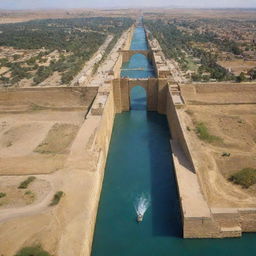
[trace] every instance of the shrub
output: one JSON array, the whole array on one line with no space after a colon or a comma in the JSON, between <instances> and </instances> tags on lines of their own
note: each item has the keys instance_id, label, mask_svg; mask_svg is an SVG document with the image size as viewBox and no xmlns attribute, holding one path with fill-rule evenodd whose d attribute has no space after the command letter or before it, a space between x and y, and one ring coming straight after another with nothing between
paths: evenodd
<instances>
[{"instance_id":1,"label":"shrub","mask_svg":"<svg viewBox=\"0 0 256 256\"><path fill-rule=\"evenodd\" d=\"M6 196L6 193L0 192L0 198L2 198Z\"/></svg>"},{"instance_id":2,"label":"shrub","mask_svg":"<svg viewBox=\"0 0 256 256\"><path fill-rule=\"evenodd\" d=\"M225 152L223 152L221 156L224 157L230 157L231 153Z\"/></svg>"},{"instance_id":3,"label":"shrub","mask_svg":"<svg viewBox=\"0 0 256 256\"><path fill-rule=\"evenodd\" d=\"M26 247L22 249L16 254L14 255L17 256L51 256L47 251L43 250L41 246L35 246L31 247Z\"/></svg>"},{"instance_id":4,"label":"shrub","mask_svg":"<svg viewBox=\"0 0 256 256\"><path fill-rule=\"evenodd\" d=\"M30 190L28 190L23 194L27 197L25 198L30 200L26 203L28 204L32 203L35 199L36 197L34 193Z\"/></svg>"},{"instance_id":5,"label":"shrub","mask_svg":"<svg viewBox=\"0 0 256 256\"><path fill-rule=\"evenodd\" d=\"M209 134L209 132L207 128L203 122L201 122L196 125L196 133L200 139L205 141L209 143L217 142L218 141L222 141L222 139L220 137Z\"/></svg>"},{"instance_id":6,"label":"shrub","mask_svg":"<svg viewBox=\"0 0 256 256\"><path fill-rule=\"evenodd\" d=\"M61 83L64 84L69 84L72 80L74 77L74 73L73 71L70 71L63 73L61 79Z\"/></svg>"},{"instance_id":7,"label":"shrub","mask_svg":"<svg viewBox=\"0 0 256 256\"><path fill-rule=\"evenodd\" d=\"M246 80L246 77L244 72L241 72L239 76L236 77L236 81L240 83L241 82L242 82Z\"/></svg>"},{"instance_id":8,"label":"shrub","mask_svg":"<svg viewBox=\"0 0 256 256\"><path fill-rule=\"evenodd\" d=\"M252 185L256 184L256 169L250 168L245 168L237 172L231 176L230 176L229 180L235 183L240 185L244 188L248 188Z\"/></svg>"},{"instance_id":9,"label":"shrub","mask_svg":"<svg viewBox=\"0 0 256 256\"><path fill-rule=\"evenodd\" d=\"M33 176L28 177L25 181L24 181L20 184L18 188L21 189L26 189L30 183L34 181L36 178Z\"/></svg>"},{"instance_id":10,"label":"shrub","mask_svg":"<svg viewBox=\"0 0 256 256\"><path fill-rule=\"evenodd\" d=\"M25 192L25 195L32 195L34 193L30 190L29 190Z\"/></svg>"},{"instance_id":11,"label":"shrub","mask_svg":"<svg viewBox=\"0 0 256 256\"><path fill-rule=\"evenodd\" d=\"M59 191L57 192L56 192L53 198L51 204L50 202L50 206L52 206L57 205L64 194L64 192L63 191Z\"/></svg>"},{"instance_id":12,"label":"shrub","mask_svg":"<svg viewBox=\"0 0 256 256\"><path fill-rule=\"evenodd\" d=\"M18 54L14 54L16 55L13 55L13 59L16 60L17 60L22 56Z\"/></svg>"},{"instance_id":13,"label":"shrub","mask_svg":"<svg viewBox=\"0 0 256 256\"><path fill-rule=\"evenodd\" d=\"M40 66L37 71L37 72L34 77L33 80L35 84L36 85L42 82L48 78L48 77L52 75L53 72L50 67Z\"/></svg>"}]
</instances>

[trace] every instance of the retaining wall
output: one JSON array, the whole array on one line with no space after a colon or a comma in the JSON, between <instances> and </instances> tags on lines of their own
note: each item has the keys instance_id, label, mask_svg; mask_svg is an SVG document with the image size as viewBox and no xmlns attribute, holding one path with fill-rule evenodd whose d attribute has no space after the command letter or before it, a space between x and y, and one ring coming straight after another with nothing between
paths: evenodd
<instances>
[{"instance_id":1,"label":"retaining wall","mask_svg":"<svg viewBox=\"0 0 256 256\"><path fill-rule=\"evenodd\" d=\"M192 152L184 131L185 128L180 117L178 108L183 106L174 105L173 94L172 96L171 87L169 87L167 98L167 104L166 113L172 138L171 146L172 144L173 159L180 201L183 224L183 234L184 238L212 238L235 237L240 237L243 232L256 232L256 208L212 208L208 205L207 200L204 196L202 191L197 173L197 166L193 159L193 152ZM255 90L254 85L248 87L248 90ZM236 90L241 90L241 85L236 87ZM214 87L219 88L219 84Z\"/></svg>"},{"instance_id":2,"label":"retaining wall","mask_svg":"<svg viewBox=\"0 0 256 256\"><path fill-rule=\"evenodd\" d=\"M256 90L256 84L242 83L210 83L206 84L194 84L195 89L197 93L209 93L228 92L255 92Z\"/></svg>"},{"instance_id":3,"label":"retaining wall","mask_svg":"<svg viewBox=\"0 0 256 256\"><path fill-rule=\"evenodd\" d=\"M72 146L70 155L65 167L65 178L63 181L63 190L66 195L62 206L58 215L63 217L62 224L65 228L66 232L62 233L58 249L58 255L62 256L71 255L90 256L98 208L104 175L106 161L116 112L113 95L113 89L112 84L106 84L100 88L92 106Z\"/></svg>"}]
</instances>

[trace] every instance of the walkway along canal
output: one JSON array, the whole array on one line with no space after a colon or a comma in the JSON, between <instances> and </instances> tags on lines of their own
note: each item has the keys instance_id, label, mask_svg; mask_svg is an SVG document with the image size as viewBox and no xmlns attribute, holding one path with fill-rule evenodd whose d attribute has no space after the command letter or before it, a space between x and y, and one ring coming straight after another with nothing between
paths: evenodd
<instances>
[{"instance_id":1,"label":"walkway along canal","mask_svg":"<svg viewBox=\"0 0 256 256\"><path fill-rule=\"evenodd\" d=\"M255 255L255 248L256 236L252 234L244 234L242 238L216 240L218 239L183 239L179 208L179 204L177 191L171 156L171 150L169 142L170 136L166 117L153 112L146 112L146 94L144 88L138 86L132 89L131 98L131 111L115 115L115 122L108 157L95 230L92 252L93 256L158 256L181 255L192 256L215 255L222 256ZM131 78L145 78L154 76L151 65L143 55L134 55L129 62L124 64L121 76L127 76ZM137 198L142 195L150 200L150 205L144 216L143 222L139 224L136 221L136 213L134 207ZM131 50L147 50L147 45L144 28L138 27L135 31L131 46ZM137 70L143 68L145 70Z\"/></svg>"}]
</instances>

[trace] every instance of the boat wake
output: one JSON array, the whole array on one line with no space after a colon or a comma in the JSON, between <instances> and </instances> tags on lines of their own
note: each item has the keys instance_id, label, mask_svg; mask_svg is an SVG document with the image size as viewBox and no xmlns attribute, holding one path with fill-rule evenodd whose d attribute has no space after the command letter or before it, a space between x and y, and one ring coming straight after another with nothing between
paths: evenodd
<instances>
[{"instance_id":1,"label":"boat wake","mask_svg":"<svg viewBox=\"0 0 256 256\"><path fill-rule=\"evenodd\" d=\"M143 193L141 196L137 197L135 202L134 205L135 210L137 215L137 221L140 222L143 220L143 217L148 208L149 208L150 204L150 198L149 196L145 196Z\"/></svg>"}]
</instances>

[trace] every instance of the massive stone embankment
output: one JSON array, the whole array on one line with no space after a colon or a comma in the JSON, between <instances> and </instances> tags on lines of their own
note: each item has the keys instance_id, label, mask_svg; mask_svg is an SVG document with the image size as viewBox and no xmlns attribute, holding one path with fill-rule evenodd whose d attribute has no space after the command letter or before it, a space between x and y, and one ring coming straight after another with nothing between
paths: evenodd
<instances>
[{"instance_id":1,"label":"massive stone embankment","mask_svg":"<svg viewBox=\"0 0 256 256\"><path fill-rule=\"evenodd\" d=\"M212 208L207 201L207 186L199 170L200 159L196 157L198 151L202 150L200 146L195 147L189 139L186 131L187 127L181 115L182 108L184 108L184 102L191 104L198 104L200 98L201 104L239 104L243 103L248 104L255 104L255 93L256 88L254 84L214 84L208 85L199 84L197 85L169 86L167 98L167 107L166 111L172 138L171 144L173 153L173 161L174 163L178 189L180 198L181 212L183 223L183 236L186 238L211 238L238 237L242 235L242 232L256 232L256 208ZM217 100L220 93L225 94L222 100L227 99L222 102Z\"/></svg>"}]
</instances>

